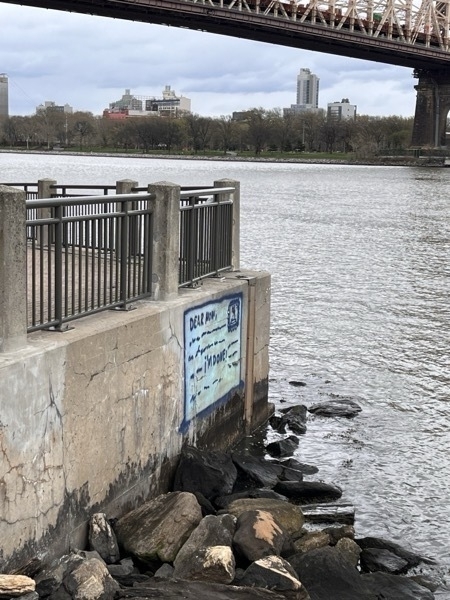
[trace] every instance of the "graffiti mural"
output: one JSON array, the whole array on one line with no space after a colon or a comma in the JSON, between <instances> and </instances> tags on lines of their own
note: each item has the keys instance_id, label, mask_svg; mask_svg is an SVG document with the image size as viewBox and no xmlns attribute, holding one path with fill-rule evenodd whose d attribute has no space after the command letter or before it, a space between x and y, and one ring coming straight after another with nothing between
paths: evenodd
<instances>
[{"instance_id":1,"label":"graffiti mural","mask_svg":"<svg viewBox=\"0 0 450 600\"><path fill-rule=\"evenodd\" d=\"M206 414L217 404L226 400L234 390L242 386L241 377L242 300L242 292L187 310L184 314L184 373L185 377L184 396L184 420L180 430L185 431L193 417Z\"/></svg>"}]
</instances>

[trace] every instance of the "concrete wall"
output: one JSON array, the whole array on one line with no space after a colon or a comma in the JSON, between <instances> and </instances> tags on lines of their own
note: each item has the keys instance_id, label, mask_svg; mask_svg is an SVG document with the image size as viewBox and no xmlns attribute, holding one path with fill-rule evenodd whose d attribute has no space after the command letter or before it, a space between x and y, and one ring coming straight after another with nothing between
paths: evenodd
<instances>
[{"instance_id":1,"label":"concrete wall","mask_svg":"<svg viewBox=\"0 0 450 600\"><path fill-rule=\"evenodd\" d=\"M110 517L117 517L148 497L168 489L175 464L183 443L225 448L267 418L270 276L266 273L238 271L225 274L223 278L205 280L200 288L180 290L178 297L162 302L142 301L130 312L105 312L77 321L74 328L64 333L41 332L29 335L26 347L0 353L0 572L10 572L38 556L43 563L73 547L83 547L86 541L86 522L92 512L103 511ZM217 372L219 381L225 372L239 372L239 384L215 390L206 385L187 395L185 374L190 372L192 355L184 344L189 337L191 319L203 328L196 351L207 354L209 346L217 345L217 364L209 367ZM207 311L222 323L226 335L222 340L200 320ZM226 353L220 351L227 335L234 336ZM194 406L201 397L200 410L186 411L192 397ZM232 308L234 316L222 317L226 301ZM202 335L210 336L211 344L201 346ZM232 356L232 347L240 350Z\"/></svg>"}]
</instances>

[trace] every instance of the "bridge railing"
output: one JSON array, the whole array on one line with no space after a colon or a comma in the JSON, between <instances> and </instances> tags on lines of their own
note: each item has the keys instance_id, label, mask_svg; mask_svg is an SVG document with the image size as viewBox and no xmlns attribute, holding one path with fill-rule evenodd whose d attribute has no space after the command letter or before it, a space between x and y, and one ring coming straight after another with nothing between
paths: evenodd
<instances>
[{"instance_id":1,"label":"bridge railing","mask_svg":"<svg viewBox=\"0 0 450 600\"><path fill-rule=\"evenodd\" d=\"M131 303L141 299L165 300L176 296L179 288L196 286L206 277L217 276L225 271L239 268L239 183L231 180L216 181L212 187L184 188L164 182L147 186L147 192L138 191L137 183L128 180L117 182L116 186L95 186L96 190L109 190L97 196L69 196L51 195L58 186L51 180L41 180L37 186L40 198L36 199L36 184L16 184L14 188L0 185L0 350L11 347L14 330L22 332L21 321L25 322L25 333L43 329L64 330L73 320L107 309L126 310ZM26 212L22 230L16 226Z\"/></svg>"}]
</instances>

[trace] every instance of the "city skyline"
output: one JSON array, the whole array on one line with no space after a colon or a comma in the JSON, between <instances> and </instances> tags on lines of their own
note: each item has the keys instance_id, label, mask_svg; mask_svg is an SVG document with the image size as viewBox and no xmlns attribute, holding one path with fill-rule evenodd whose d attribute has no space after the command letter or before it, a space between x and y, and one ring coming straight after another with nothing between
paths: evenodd
<instances>
[{"instance_id":1,"label":"city skyline","mask_svg":"<svg viewBox=\"0 0 450 600\"><path fill-rule=\"evenodd\" d=\"M300 68L308 68L320 78L320 107L326 108L327 104L348 96L357 105L359 114L413 116L416 96L412 70L375 63L171 27L151 25L0 3L0 20L3 32L0 41L1 71L9 77L9 115L32 115L36 106L50 100L98 115L126 88L131 88L135 95L158 95L164 86L170 84L179 94L191 98L193 112L207 116L230 115L234 111L256 108L272 109L288 106L296 102L296 82Z\"/></svg>"}]
</instances>

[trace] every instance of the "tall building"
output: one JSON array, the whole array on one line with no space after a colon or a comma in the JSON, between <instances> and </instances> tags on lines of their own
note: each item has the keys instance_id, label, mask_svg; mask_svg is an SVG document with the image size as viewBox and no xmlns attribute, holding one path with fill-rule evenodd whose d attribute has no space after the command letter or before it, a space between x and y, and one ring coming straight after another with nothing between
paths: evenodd
<instances>
[{"instance_id":1,"label":"tall building","mask_svg":"<svg viewBox=\"0 0 450 600\"><path fill-rule=\"evenodd\" d=\"M132 95L129 89L125 89L125 93L119 101L110 103L109 108L104 110L103 117L111 119L124 119L130 117L155 116L180 116L191 112L191 100L183 96L177 96L170 86L166 85L162 93L162 97L136 96Z\"/></svg>"},{"instance_id":2,"label":"tall building","mask_svg":"<svg viewBox=\"0 0 450 600\"><path fill-rule=\"evenodd\" d=\"M72 114L74 108L67 104L63 105L58 105L53 101L45 101L44 103L36 107L36 113L45 111L49 111L65 113Z\"/></svg>"},{"instance_id":3,"label":"tall building","mask_svg":"<svg viewBox=\"0 0 450 600\"><path fill-rule=\"evenodd\" d=\"M315 74L311 73L310 69L302 68L297 77L297 105L301 106L305 106L305 108L318 108L319 85L319 79Z\"/></svg>"},{"instance_id":4,"label":"tall building","mask_svg":"<svg viewBox=\"0 0 450 600\"><path fill-rule=\"evenodd\" d=\"M356 117L356 112L357 108L356 105L351 104L347 98L343 98L340 102L336 102L328 103L327 108L327 119L333 121L350 120L354 120Z\"/></svg>"},{"instance_id":5,"label":"tall building","mask_svg":"<svg viewBox=\"0 0 450 600\"><path fill-rule=\"evenodd\" d=\"M8 78L6 74L0 72L0 118L9 116L9 111L8 90Z\"/></svg>"},{"instance_id":6,"label":"tall building","mask_svg":"<svg viewBox=\"0 0 450 600\"><path fill-rule=\"evenodd\" d=\"M322 110L318 108L319 90L319 79L315 74L311 73L310 69L305 68L301 68L297 78L297 100L296 104L292 104L290 108L283 109L284 114L292 113L313 112L319 113Z\"/></svg>"}]
</instances>

